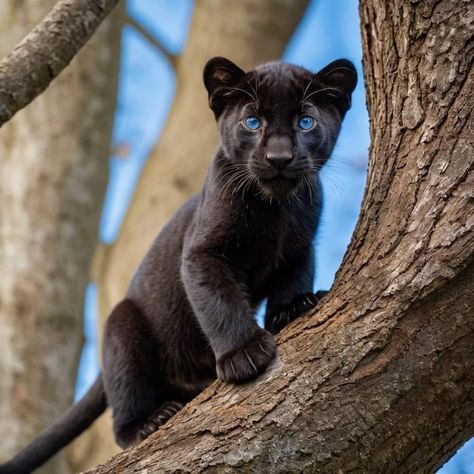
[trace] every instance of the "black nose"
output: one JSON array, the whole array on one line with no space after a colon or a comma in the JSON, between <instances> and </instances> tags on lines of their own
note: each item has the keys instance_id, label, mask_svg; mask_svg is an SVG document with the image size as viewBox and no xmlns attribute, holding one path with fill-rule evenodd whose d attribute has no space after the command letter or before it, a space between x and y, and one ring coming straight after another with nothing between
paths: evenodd
<instances>
[{"instance_id":1,"label":"black nose","mask_svg":"<svg viewBox=\"0 0 474 474\"><path fill-rule=\"evenodd\" d=\"M267 152L265 156L266 160L274 167L279 170L283 170L293 159L293 155L289 153L283 152Z\"/></svg>"}]
</instances>

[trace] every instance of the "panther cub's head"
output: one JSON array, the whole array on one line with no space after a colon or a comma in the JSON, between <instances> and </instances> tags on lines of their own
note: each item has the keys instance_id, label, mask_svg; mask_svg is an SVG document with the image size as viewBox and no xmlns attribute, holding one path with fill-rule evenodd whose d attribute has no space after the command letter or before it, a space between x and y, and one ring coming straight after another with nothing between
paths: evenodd
<instances>
[{"instance_id":1,"label":"panther cub's head","mask_svg":"<svg viewBox=\"0 0 474 474\"><path fill-rule=\"evenodd\" d=\"M209 95L209 103L218 123L224 152L233 165L236 173L240 172L263 196L282 198L314 184L315 175L331 154L339 132L342 120L351 103L351 95L357 83L357 73L352 63L344 59L335 60L316 74L301 67L279 62L268 63L246 73L230 60L216 56L207 62L204 71L204 82Z\"/></svg>"}]
</instances>

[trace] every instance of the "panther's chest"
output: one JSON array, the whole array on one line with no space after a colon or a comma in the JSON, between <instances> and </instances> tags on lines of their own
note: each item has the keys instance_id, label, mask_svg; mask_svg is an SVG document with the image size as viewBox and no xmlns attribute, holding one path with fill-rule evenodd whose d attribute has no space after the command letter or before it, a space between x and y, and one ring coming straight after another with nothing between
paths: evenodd
<instances>
[{"instance_id":1,"label":"panther's chest","mask_svg":"<svg viewBox=\"0 0 474 474\"><path fill-rule=\"evenodd\" d=\"M293 250L290 246L286 234L275 235L272 233L265 233L258 235L241 232L235 235L230 236L223 249L223 256L230 266L244 283L247 289L252 293L257 292L263 286L270 276L278 270L291 255Z\"/></svg>"}]
</instances>

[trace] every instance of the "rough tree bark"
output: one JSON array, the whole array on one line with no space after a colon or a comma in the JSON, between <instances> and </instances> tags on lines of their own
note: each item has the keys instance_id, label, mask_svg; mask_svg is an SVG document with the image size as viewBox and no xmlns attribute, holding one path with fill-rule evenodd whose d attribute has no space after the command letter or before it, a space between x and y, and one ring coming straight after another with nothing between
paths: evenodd
<instances>
[{"instance_id":1,"label":"rough tree bark","mask_svg":"<svg viewBox=\"0 0 474 474\"><path fill-rule=\"evenodd\" d=\"M251 68L257 64L279 58L301 17L307 4L307 0L248 0L225 2L218 0L197 0L195 6L188 42L184 52L177 60L177 96L164 131L144 170L117 242L98 253L96 278L100 288L100 299L101 327L110 310L124 295L132 274L156 234L180 205L201 186L216 143L217 135L214 120L207 103L207 97L202 81L202 70L206 60L215 55L222 55L230 57L243 67ZM83 448L88 454L82 458L89 464L84 469L91 466L92 452L95 459L105 460L118 450L114 445L110 419L107 413L83 438ZM183 123L186 125L185 140L183 136Z\"/></svg>"},{"instance_id":2,"label":"rough tree bark","mask_svg":"<svg viewBox=\"0 0 474 474\"><path fill-rule=\"evenodd\" d=\"M119 51L120 20L115 14L99 30L92 40L47 91L0 129L0 345L2 352L0 359L0 416L1 422L0 459L4 460L15 453L71 404L82 340L82 312L84 291L89 275L90 262L96 243L99 213L106 184L112 122L114 114ZM4 57L44 16L56 1L34 1L2 0L0 8L0 56ZM49 474L70 472L59 457L42 471ZM55 49L49 51L49 57L55 57ZM1 74L0 89L5 90Z\"/></svg>"},{"instance_id":3,"label":"rough tree bark","mask_svg":"<svg viewBox=\"0 0 474 474\"><path fill-rule=\"evenodd\" d=\"M30 24L29 28L36 26L0 63L0 127L6 122L10 120L16 112L27 105L47 88L51 82L69 63L90 37L119 0L60 0L42 22L37 24ZM8 2L2 2L4 11L10 8ZM53 2L49 2L50 9ZM23 6L17 2L20 8Z\"/></svg>"},{"instance_id":4,"label":"rough tree bark","mask_svg":"<svg viewBox=\"0 0 474 474\"><path fill-rule=\"evenodd\" d=\"M474 297L473 131L473 90L472 57L473 12L468 1L394 0L362 0L360 7L368 104L370 112L372 140L368 181L361 216L332 291L315 313L293 323L278 339L279 358L258 381L241 387L215 383L155 434L135 448L122 453L90 473L149 472L222 472L433 473L474 431Z\"/></svg>"}]
</instances>

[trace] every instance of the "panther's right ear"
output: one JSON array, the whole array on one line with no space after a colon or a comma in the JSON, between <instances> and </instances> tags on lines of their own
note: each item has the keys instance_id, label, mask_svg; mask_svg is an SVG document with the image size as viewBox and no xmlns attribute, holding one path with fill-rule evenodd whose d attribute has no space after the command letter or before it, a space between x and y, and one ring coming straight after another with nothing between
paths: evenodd
<instances>
[{"instance_id":1,"label":"panther's right ear","mask_svg":"<svg viewBox=\"0 0 474 474\"><path fill-rule=\"evenodd\" d=\"M228 100L234 95L233 90L245 75L245 72L231 61L223 57L214 57L209 60L204 68L203 75L204 83L209 95L209 105L217 119L222 112Z\"/></svg>"}]
</instances>

